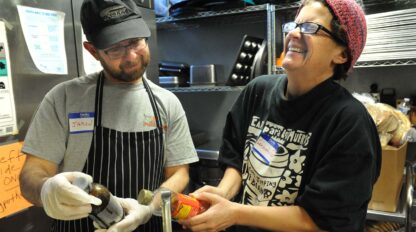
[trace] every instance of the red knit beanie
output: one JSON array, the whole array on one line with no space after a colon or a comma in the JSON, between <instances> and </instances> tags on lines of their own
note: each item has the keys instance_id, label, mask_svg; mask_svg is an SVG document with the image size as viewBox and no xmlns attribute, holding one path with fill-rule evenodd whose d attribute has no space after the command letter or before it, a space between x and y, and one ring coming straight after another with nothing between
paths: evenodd
<instances>
[{"instance_id":1,"label":"red knit beanie","mask_svg":"<svg viewBox=\"0 0 416 232\"><path fill-rule=\"evenodd\" d=\"M334 13L339 22L343 27L346 33L347 41L348 52L350 59L348 63L347 62L348 71L351 71L362 52L366 42L367 33L367 29L365 15L361 7L353 0L325 0Z\"/></svg>"}]
</instances>

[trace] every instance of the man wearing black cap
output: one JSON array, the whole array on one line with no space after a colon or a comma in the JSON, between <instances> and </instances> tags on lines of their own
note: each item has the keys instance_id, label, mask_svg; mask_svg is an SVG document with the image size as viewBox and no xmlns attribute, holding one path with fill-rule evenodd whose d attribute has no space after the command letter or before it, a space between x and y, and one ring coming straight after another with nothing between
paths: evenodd
<instances>
[{"instance_id":1,"label":"man wearing black cap","mask_svg":"<svg viewBox=\"0 0 416 232\"><path fill-rule=\"evenodd\" d=\"M94 231L93 222L86 217L91 213L92 205L106 205L101 200L88 194L71 183L76 179L85 179L88 183L95 182L106 186L124 209L124 218L101 231L134 231L140 224L139 231L161 231L161 221L156 216L147 222L151 216L151 208L139 204L135 199L142 188L153 190L162 185L178 192L183 191L188 182L188 164L198 160L190 135L184 110L175 95L152 83L143 76L150 59L147 42L150 32L133 0L84 0L81 10L81 22L88 42L84 42L84 46L103 66L103 71L71 80L57 85L46 95L34 117L26 137L22 151L28 155L20 177L22 193L30 201L38 206L42 206L47 214L55 219L52 231Z\"/></svg>"}]
</instances>

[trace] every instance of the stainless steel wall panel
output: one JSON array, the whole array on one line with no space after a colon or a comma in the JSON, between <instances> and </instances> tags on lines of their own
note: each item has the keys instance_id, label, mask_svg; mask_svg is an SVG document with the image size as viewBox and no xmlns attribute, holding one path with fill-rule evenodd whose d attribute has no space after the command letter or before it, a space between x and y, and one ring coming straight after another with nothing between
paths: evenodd
<instances>
[{"instance_id":1,"label":"stainless steel wall panel","mask_svg":"<svg viewBox=\"0 0 416 232\"><path fill-rule=\"evenodd\" d=\"M2 0L0 4L0 18L3 18L13 26L12 30L7 30L7 36L9 45L11 69L17 119L20 126L20 134L17 136L19 140L23 140L30 122L33 113L44 96L52 87L61 82L69 79L78 76L78 70L73 28L73 22L71 1L55 1L51 0L23 1ZM67 75L46 74L39 71L36 67L29 53L23 34L17 10L17 5L21 5L26 6L65 12L64 29L65 48L67 57L68 73Z\"/></svg>"}]
</instances>

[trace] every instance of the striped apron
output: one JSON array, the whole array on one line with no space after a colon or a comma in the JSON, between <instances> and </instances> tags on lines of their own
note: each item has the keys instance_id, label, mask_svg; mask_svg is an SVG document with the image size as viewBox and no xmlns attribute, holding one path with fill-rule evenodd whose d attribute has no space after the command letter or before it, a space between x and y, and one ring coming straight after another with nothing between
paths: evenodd
<instances>
[{"instance_id":1,"label":"striped apron","mask_svg":"<svg viewBox=\"0 0 416 232\"><path fill-rule=\"evenodd\" d=\"M103 72L102 71L97 81L97 86L95 102L94 131L93 137L89 153L83 172L92 176L94 182L99 183L107 187L112 194L118 197L136 199L139 191L143 188L154 190L158 188L163 181L164 173L163 165L164 161L163 132L160 114L153 94L147 82L144 78L142 80L149 97L154 114L156 118L157 128L151 131L131 132L122 132L107 128L101 126L102 101L104 80ZM79 220L67 221L55 220L51 231L68 232L94 232L94 227L90 218L85 218ZM152 217L149 222L137 228L135 231L146 232L158 232L162 231L162 222L160 217Z\"/></svg>"}]
</instances>

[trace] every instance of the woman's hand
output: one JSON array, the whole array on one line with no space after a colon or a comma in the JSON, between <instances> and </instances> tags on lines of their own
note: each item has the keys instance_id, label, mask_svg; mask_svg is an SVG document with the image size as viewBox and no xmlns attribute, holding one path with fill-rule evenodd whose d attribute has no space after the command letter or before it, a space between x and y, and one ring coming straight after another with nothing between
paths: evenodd
<instances>
[{"instance_id":1,"label":"woman's hand","mask_svg":"<svg viewBox=\"0 0 416 232\"><path fill-rule=\"evenodd\" d=\"M192 193L190 193L191 196L196 197L195 195L197 195L206 192L218 195L224 198L225 198L225 194L223 190L217 187L212 186L208 185L206 185L198 189Z\"/></svg>"},{"instance_id":2,"label":"woman's hand","mask_svg":"<svg viewBox=\"0 0 416 232\"><path fill-rule=\"evenodd\" d=\"M185 229L189 229L193 231L207 231L211 232L224 230L229 227L236 223L237 215L237 209L239 204L230 201L220 196L216 193L208 192L212 190L214 192L219 189L211 186L207 186L196 191L192 196L200 200L206 201L210 204L210 208L208 210L201 214L186 220L180 220L179 222L183 227Z\"/></svg>"}]
</instances>

